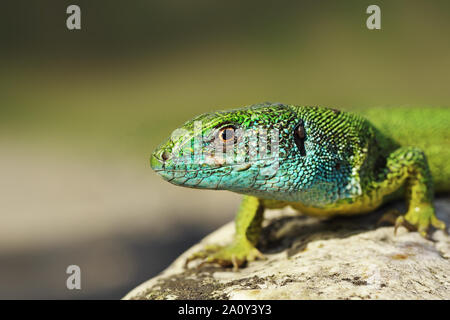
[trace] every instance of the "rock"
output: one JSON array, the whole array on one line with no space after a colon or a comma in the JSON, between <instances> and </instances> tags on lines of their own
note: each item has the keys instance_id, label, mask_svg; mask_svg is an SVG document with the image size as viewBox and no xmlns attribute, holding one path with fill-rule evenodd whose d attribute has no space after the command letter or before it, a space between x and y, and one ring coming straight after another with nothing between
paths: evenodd
<instances>
[{"instance_id":1,"label":"rock","mask_svg":"<svg viewBox=\"0 0 450 320\"><path fill-rule=\"evenodd\" d=\"M416 232L409 232L401 226L396 237L392 226L378 226L377 221L386 210L386 208L371 214L351 217L339 217L331 219L319 219L297 215L289 209L267 212L262 236L258 246L268 259L254 262L236 272L228 269L210 265L197 268L192 261L189 269L182 268L186 257L210 243L225 244L231 241L234 231L234 223L229 223L211 234L179 257L162 273L131 291L124 299L450 299L450 237L440 230L431 232L430 239L424 239ZM437 199L436 204L439 218L450 225L450 199ZM404 210L399 204L393 206Z\"/></svg>"}]
</instances>

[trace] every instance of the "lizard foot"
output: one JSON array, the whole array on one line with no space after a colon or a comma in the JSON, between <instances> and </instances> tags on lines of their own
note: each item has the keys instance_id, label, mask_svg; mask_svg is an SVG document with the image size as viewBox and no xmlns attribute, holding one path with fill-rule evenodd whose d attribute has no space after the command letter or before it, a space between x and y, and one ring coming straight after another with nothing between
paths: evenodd
<instances>
[{"instance_id":1,"label":"lizard foot","mask_svg":"<svg viewBox=\"0 0 450 320\"><path fill-rule=\"evenodd\" d=\"M445 223L437 218L433 206L426 204L428 205L417 206L411 209L403 216L399 216L395 221L395 226L394 233L396 234L398 227L403 226L407 228L408 230L413 231L417 230L423 237L427 237L427 235L430 225L438 229L444 230L446 233L446 227Z\"/></svg>"},{"instance_id":2,"label":"lizard foot","mask_svg":"<svg viewBox=\"0 0 450 320\"><path fill-rule=\"evenodd\" d=\"M198 268L206 264L218 264L224 267L233 266L233 271L237 271L244 263L256 260L257 259L266 259L265 256L248 241L244 240L245 241L235 241L231 244L227 246L209 245L202 250L191 255L185 262L185 267L186 269L190 261L199 259L203 259Z\"/></svg>"}]
</instances>

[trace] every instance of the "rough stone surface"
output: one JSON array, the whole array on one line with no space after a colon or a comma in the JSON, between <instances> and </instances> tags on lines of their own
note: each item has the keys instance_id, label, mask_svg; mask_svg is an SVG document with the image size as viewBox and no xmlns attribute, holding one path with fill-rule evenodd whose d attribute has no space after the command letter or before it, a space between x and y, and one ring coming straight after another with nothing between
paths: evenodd
<instances>
[{"instance_id":1,"label":"rough stone surface","mask_svg":"<svg viewBox=\"0 0 450 320\"><path fill-rule=\"evenodd\" d=\"M433 231L429 239L424 239L416 232L409 232L401 227L395 237L392 226L378 226L377 221L388 207L371 214L346 218L338 218L321 220L309 217L295 215L291 210L270 211L266 216L262 237L258 246L268 259L251 263L237 272L216 266L204 266L196 269L194 261L186 271L183 267L186 257L208 243L225 244L231 241L235 227L230 223L217 230L183 254L158 276L144 283L129 293L124 299L450 299L450 237L441 231ZM438 217L450 225L450 199L441 199L436 201Z\"/></svg>"}]
</instances>

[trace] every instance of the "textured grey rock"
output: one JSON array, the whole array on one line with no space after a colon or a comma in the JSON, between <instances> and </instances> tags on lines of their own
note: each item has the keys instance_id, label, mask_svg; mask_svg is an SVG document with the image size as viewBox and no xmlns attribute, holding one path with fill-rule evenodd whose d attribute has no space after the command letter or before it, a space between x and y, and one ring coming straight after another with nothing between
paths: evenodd
<instances>
[{"instance_id":1,"label":"textured grey rock","mask_svg":"<svg viewBox=\"0 0 450 320\"><path fill-rule=\"evenodd\" d=\"M296 215L290 209L268 212L259 247L268 259L251 263L237 272L214 266L206 266L196 269L194 262L188 270L182 269L186 257L208 243L218 243L225 244L231 241L235 228L231 222L214 232L183 254L158 276L144 283L129 293L124 299L450 299L450 237L441 231L432 231L430 239L424 239L416 232L409 232L401 227L395 237L392 226L377 226L377 221L386 209L367 215L348 218L338 218L322 220ZM438 217L450 225L450 199L441 199L436 201Z\"/></svg>"}]
</instances>

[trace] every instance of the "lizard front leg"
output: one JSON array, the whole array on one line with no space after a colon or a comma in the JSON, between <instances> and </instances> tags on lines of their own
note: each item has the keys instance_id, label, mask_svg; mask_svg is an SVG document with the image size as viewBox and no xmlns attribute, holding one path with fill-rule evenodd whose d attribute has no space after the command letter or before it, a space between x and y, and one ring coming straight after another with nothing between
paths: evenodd
<instances>
[{"instance_id":1,"label":"lizard front leg","mask_svg":"<svg viewBox=\"0 0 450 320\"><path fill-rule=\"evenodd\" d=\"M433 184L431 174L425 154L420 149L413 147L404 147L396 150L387 158L386 169L384 172L382 181L374 184L375 190L380 191L382 196L388 195L404 186L408 208L406 214L397 218L395 222L395 232L400 225L403 225L409 229L416 229L422 236L426 236L430 225L440 229L445 230L445 223L437 219L433 203Z\"/></svg>"},{"instance_id":2,"label":"lizard front leg","mask_svg":"<svg viewBox=\"0 0 450 320\"><path fill-rule=\"evenodd\" d=\"M190 261L198 259L205 259L201 264L210 263L216 263L222 266L232 266L235 271L246 262L258 259L264 259L264 257L255 246L258 241L262 226L264 208L263 201L253 196L244 196L235 220L236 233L231 244L227 246L210 245L205 247L202 251L196 252L187 259L185 265L187 266Z\"/></svg>"}]
</instances>

